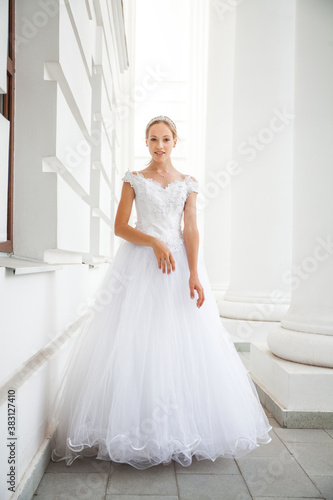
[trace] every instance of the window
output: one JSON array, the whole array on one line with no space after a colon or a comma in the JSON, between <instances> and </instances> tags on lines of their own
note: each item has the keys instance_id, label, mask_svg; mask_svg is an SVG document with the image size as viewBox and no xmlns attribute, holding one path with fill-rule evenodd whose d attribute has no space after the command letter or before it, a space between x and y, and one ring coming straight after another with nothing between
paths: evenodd
<instances>
[{"instance_id":1,"label":"window","mask_svg":"<svg viewBox=\"0 0 333 500\"><path fill-rule=\"evenodd\" d=\"M0 94L0 113L10 122L9 135L9 148L8 165L2 166L8 170L8 186L7 209L7 235L2 232L2 236L0 242L0 251L7 252L13 252L13 171L14 149L14 84L15 80L14 76L15 70L15 0L8 0L8 41L7 64L7 94ZM7 174L5 171L4 176Z\"/></svg>"}]
</instances>

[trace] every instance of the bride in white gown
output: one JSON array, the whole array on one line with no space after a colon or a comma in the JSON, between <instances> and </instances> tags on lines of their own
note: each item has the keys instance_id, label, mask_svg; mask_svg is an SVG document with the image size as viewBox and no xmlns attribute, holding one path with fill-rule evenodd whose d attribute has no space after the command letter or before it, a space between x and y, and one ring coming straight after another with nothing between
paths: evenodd
<instances>
[{"instance_id":1,"label":"bride in white gown","mask_svg":"<svg viewBox=\"0 0 333 500\"><path fill-rule=\"evenodd\" d=\"M53 415L53 423L58 425L51 442L53 461L65 460L68 466L79 456L95 456L99 459L127 463L139 469L175 460L184 466L190 466L193 457L214 460L219 456L237 458L270 441L269 431L271 427L261 405L254 385L239 357L228 333L221 323L218 310L198 248L199 241L195 207L199 185L193 177L181 174L173 167L170 156L177 141L176 125L167 117L161 116L151 120L146 128L146 142L152 158L148 167L140 172L126 171L115 223L115 232L123 241L95 296L95 301L62 381ZM134 228L128 224L134 200L138 219Z\"/></svg>"}]
</instances>

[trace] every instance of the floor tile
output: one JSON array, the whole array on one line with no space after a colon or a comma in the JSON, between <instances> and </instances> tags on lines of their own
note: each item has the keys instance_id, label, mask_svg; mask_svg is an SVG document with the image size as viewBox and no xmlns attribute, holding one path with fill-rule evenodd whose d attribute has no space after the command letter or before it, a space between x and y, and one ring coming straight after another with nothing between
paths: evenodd
<instances>
[{"instance_id":1,"label":"floor tile","mask_svg":"<svg viewBox=\"0 0 333 500\"><path fill-rule=\"evenodd\" d=\"M252 496L253 500L295 500L295 498L297 498L297 500L323 500L323 497L282 497L263 497L259 496L261 497L253 497Z\"/></svg>"},{"instance_id":2,"label":"floor tile","mask_svg":"<svg viewBox=\"0 0 333 500\"><path fill-rule=\"evenodd\" d=\"M308 475L333 476L333 443L293 443L287 442L286 445L297 461Z\"/></svg>"},{"instance_id":3,"label":"floor tile","mask_svg":"<svg viewBox=\"0 0 333 500\"><path fill-rule=\"evenodd\" d=\"M269 434L272 439L271 443L261 445L256 449L250 452L249 457L275 457L279 455L287 452L286 446L282 442L276 434L274 430L270 430Z\"/></svg>"},{"instance_id":4,"label":"floor tile","mask_svg":"<svg viewBox=\"0 0 333 500\"><path fill-rule=\"evenodd\" d=\"M246 356L245 356L243 352L239 352L239 355L242 362L247 371L251 370L250 369L250 359Z\"/></svg>"},{"instance_id":5,"label":"floor tile","mask_svg":"<svg viewBox=\"0 0 333 500\"><path fill-rule=\"evenodd\" d=\"M284 429L276 429L275 431L278 436L282 441L287 442L303 443L310 442L323 442L332 443L332 439L324 430L318 429Z\"/></svg>"},{"instance_id":6,"label":"floor tile","mask_svg":"<svg viewBox=\"0 0 333 500\"><path fill-rule=\"evenodd\" d=\"M130 465L122 464L117 467L113 467L110 476L107 488L107 495L120 495L124 494L131 495L162 495L177 496L177 487L175 470L173 464L166 466L160 465L141 470L136 469Z\"/></svg>"},{"instance_id":7,"label":"floor tile","mask_svg":"<svg viewBox=\"0 0 333 500\"><path fill-rule=\"evenodd\" d=\"M319 490L326 500L333 500L333 477L331 476L310 476L311 479Z\"/></svg>"},{"instance_id":8,"label":"floor tile","mask_svg":"<svg viewBox=\"0 0 333 500\"><path fill-rule=\"evenodd\" d=\"M116 495L110 494L112 495L106 495L106 496L105 500L178 500L178 496L170 496L140 495Z\"/></svg>"},{"instance_id":9,"label":"floor tile","mask_svg":"<svg viewBox=\"0 0 333 500\"><path fill-rule=\"evenodd\" d=\"M282 459L277 457L247 457L241 458L237 461L243 476L250 491L253 496L262 497L268 496L272 497L293 498L301 497L310 498L321 498L320 493L293 457L287 456Z\"/></svg>"},{"instance_id":10,"label":"floor tile","mask_svg":"<svg viewBox=\"0 0 333 500\"><path fill-rule=\"evenodd\" d=\"M270 424L274 429L277 428L282 428L280 424L274 419L276 418L270 417L268 419Z\"/></svg>"},{"instance_id":11,"label":"floor tile","mask_svg":"<svg viewBox=\"0 0 333 500\"><path fill-rule=\"evenodd\" d=\"M66 465L65 461L56 462L50 461L45 473L64 473L87 472L96 472L109 474L111 467L111 462L109 461L98 460L95 458L78 458L69 466Z\"/></svg>"},{"instance_id":12,"label":"floor tile","mask_svg":"<svg viewBox=\"0 0 333 500\"><path fill-rule=\"evenodd\" d=\"M180 500L251 500L251 496L242 477L239 475L219 475L197 474L193 475L189 474L178 474L177 478Z\"/></svg>"},{"instance_id":13,"label":"floor tile","mask_svg":"<svg viewBox=\"0 0 333 500\"><path fill-rule=\"evenodd\" d=\"M233 459L229 459L221 457L216 459L214 462L211 460L198 460L194 457L191 465L187 467L182 467L179 463L175 463L175 469L177 474L187 473L194 474L198 473L203 474L240 474L238 467L236 463Z\"/></svg>"},{"instance_id":14,"label":"floor tile","mask_svg":"<svg viewBox=\"0 0 333 500\"><path fill-rule=\"evenodd\" d=\"M49 473L44 475L39 485L33 498L37 500L74 500L78 499L91 500L104 500L107 482L107 474L93 473L74 473L70 474L66 473L59 473L55 474Z\"/></svg>"}]
</instances>

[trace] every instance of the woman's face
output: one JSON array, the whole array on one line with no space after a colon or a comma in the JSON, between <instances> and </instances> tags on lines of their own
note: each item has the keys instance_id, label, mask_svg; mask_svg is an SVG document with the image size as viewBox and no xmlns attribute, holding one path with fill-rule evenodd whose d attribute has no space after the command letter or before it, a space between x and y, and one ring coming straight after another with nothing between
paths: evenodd
<instances>
[{"instance_id":1,"label":"woman's face","mask_svg":"<svg viewBox=\"0 0 333 500\"><path fill-rule=\"evenodd\" d=\"M154 124L150 128L148 134L148 139L146 139L146 143L149 149L149 151L153 159L157 162L165 162L170 156L172 152L173 147L175 147L177 140L173 138L172 132L168 126L163 122Z\"/></svg>"}]
</instances>

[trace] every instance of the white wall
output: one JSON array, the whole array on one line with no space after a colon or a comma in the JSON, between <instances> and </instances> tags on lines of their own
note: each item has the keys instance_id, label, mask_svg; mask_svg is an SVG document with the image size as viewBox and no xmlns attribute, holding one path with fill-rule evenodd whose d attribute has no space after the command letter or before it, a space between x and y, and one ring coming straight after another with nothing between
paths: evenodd
<instances>
[{"instance_id":1,"label":"white wall","mask_svg":"<svg viewBox=\"0 0 333 500\"><path fill-rule=\"evenodd\" d=\"M234 67L235 23L236 19L235 9L231 9L227 16L222 16L218 9L219 3L209 1L209 36L208 59L206 122L205 173L201 199L199 203L204 214L205 236L204 254L208 274L217 298L220 299L226 291L230 278L230 186L232 177L229 172L229 165L232 158L232 139Z\"/></svg>"},{"instance_id":2,"label":"white wall","mask_svg":"<svg viewBox=\"0 0 333 500\"><path fill-rule=\"evenodd\" d=\"M112 232L125 161L132 161L133 149L129 143L133 127L132 119L122 122L117 103L133 80L133 39L126 33L129 50L127 59L121 1L93 0L47 1L16 2L16 102L14 154L14 256L0 255L0 306L1 310L0 363L0 418L4 428L7 409L7 389L16 389L17 421L17 469L16 484L19 490L23 487L24 475L37 478L30 473L46 446L49 420L48 409L53 395L57 389L62 368L79 336L73 336L75 324L78 332L80 320L104 275L119 243ZM6 436L2 431L0 445L0 470L8 472ZM124 8L127 24L132 26L134 13L125 1ZM0 498L6 500L11 496L3 480L0 484ZM14 274L10 266L22 266L26 262L28 274ZM63 263L54 271L46 263ZM4 202L1 190L1 207ZM2 132L0 140L6 139Z\"/></svg>"},{"instance_id":3,"label":"white wall","mask_svg":"<svg viewBox=\"0 0 333 500\"><path fill-rule=\"evenodd\" d=\"M16 112L15 140L16 144L14 234L14 254L21 256L51 262L80 262L112 255L114 242L112 215L116 201L114 195L114 186L121 173L121 156L120 147L123 131L119 125L115 101L122 88L124 77L122 73L127 65L126 53L118 49L117 44L125 43L123 37L114 34L118 21L116 7L117 3L99 2L82 4L77 0L66 3L61 0L50 13L44 12L45 20L36 14L44 9L34 2L19 3L17 11L17 30L27 37L25 42L20 43L17 55ZM28 28L34 34L28 39ZM118 153L119 159L117 166L114 159ZM115 167L115 179L110 173ZM29 210L22 212L24 206L29 206Z\"/></svg>"}]
</instances>

